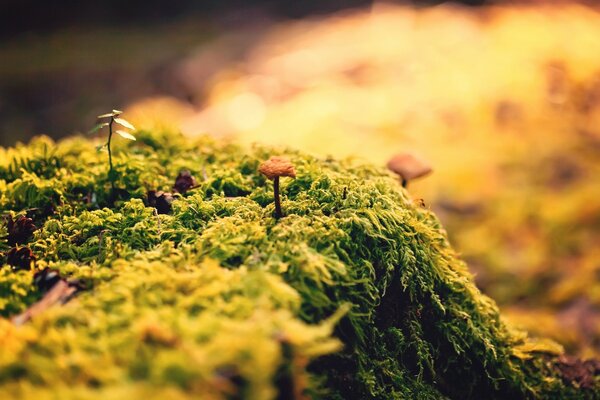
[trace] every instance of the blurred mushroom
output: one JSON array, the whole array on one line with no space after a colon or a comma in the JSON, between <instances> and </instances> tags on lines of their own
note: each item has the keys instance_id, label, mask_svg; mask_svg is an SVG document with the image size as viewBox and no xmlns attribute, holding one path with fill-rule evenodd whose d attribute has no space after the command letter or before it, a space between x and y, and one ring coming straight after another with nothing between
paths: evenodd
<instances>
[{"instance_id":1,"label":"blurred mushroom","mask_svg":"<svg viewBox=\"0 0 600 400\"><path fill-rule=\"evenodd\" d=\"M398 153L389 160L387 164L387 168L399 176L402 186L406 188L408 181L410 181L425 176L431 173L432 169L428 162L421 158L411 153Z\"/></svg>"},{"instance_id":2,"label":"blurred mushroom","mask_svg":"<svg viewBox=\"0 0 600 400\"><path fill-rule=\"evenodd\" d=\"M176 178L175 183L173 187L174 191L179 193L184 194L189 190L195 187L197 184L196 180L189 170L185 170L180 172Z\"/></svg>"},{"instance_id":3,"label":"blurred mushroom","mask_svg":"<svg viewBox=\"0 0 600 400\"><path fill-rule=\"evenodd\" d=\"M281 208L279 193L279 179L281 176L295 178L296 174L294 166L287 158L276 156L272 156L270 159L262 163L259 168L259 172L266 176L269 179L273 180L274 184L275 214L276 218L280 219L283 215Z\"/></svg>"}]
</instances>

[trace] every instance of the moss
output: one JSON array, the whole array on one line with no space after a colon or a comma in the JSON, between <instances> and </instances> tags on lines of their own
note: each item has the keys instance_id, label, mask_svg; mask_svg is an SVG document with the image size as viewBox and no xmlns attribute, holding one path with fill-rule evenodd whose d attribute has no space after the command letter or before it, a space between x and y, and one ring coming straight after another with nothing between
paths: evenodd
<instances>
[{"instance_id":1,"label":"moss","mask_svg":"<svg viewBox=\"0 0 600 400\"><path fill-rule=\"evenodd\" d=\"M600 122L600 51L588 50L600 35L600 13L595 9L565 4L551 7L453 8L414 9L390 6L311 20L311 29L305 29L305 21L293 22L268 31L263 39L253 43L249 56L223 66L208 91L200 93L208 110L224 110L251 91L262 103L260 118L251 113L232 120L228 114L200 112L181 119L190 106L182 102L176 114L172 102L158 111L157 101L142 100L130 108L137 126L167 124L191 133L200 128L222 135L234 135L242 142L284 143L299 149L337 157L356 154L382 166L397 151L412 151L428 158L436 171L428 178L410 183L410 193L416 198L424 198L445 225L451 241L475 273L478 287L497 301L505 315L537 335L553 337L570 351L584 357L600 357L600 287L597 283L600 272L598 245L600 241ZM223 42L206 51L218 54L230 50ZM457 38L469 45L438 55L439 49L455 49ZM269 84L256 84L265 71L269 71ZM573 28L579 33L577 43L569 40ZM320 60L318 65L308 62L308 54ZM247 116L257 123L246 126Z\"/></svg>"},{"instance_id":2,"label":"moss","mask_svg":"<svg viewBox=\"0 0 600 400\"><path fill-rule=\"evenodd\" d=\"M451 398L591 398L599 391L563 383L552 364L561 350L546 342L534 342L502 321L495 303L478 291L464 263L455 255L437 218L428 210L414 204L395 179L383 170L351 161L323 160L289 150L256 147L246 149L204 138L193 140L161 132L138 132L138 142L116 149L114 163L120 177L118 187L128 194L110 208L105 154L95 152L93 142L75 137L55 144L42 137L16 149L3 149L0 164L0 212L17 214L37 207L51 211L36 215L38 229L28 244L38 258L37 268L51 267L66 277L81 279L89 289L64 306L52 308L20 328L8 319L40 298L31 282L33 272L12 272L7 265L1 269L0 340L0 398L104 398L111 397L236 399L303 398L428 399ZM272 183L256 171L260 162L283 152L294 162L298 178L280 183L285 218L274 219ZM141 201L148 190L169 190L180 170L192 171L200 185L185 196L175 195L171 214L160 215ZM57 156L59 166L37 169L40 147Z\"/></svg>"}]
</instances>

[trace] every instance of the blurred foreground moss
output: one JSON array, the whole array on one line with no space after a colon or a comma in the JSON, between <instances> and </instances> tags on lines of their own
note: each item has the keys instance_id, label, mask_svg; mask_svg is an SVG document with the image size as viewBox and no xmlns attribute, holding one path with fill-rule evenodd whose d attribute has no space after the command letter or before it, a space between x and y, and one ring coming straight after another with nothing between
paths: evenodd
<instances>
[{"instance_id":1,"label":"blurred foreground moss","mask_svg":"<svg viewBox=\"0 0 600 400\"><path fill-rule=\"evenodd\" d=\"M88 289L63 306L52 308L20 327L9 320L42 296L32 284L33 271L14 271L6 264L0 270L0 398L177 398L235 399L372 398L376 399L505 398L594 398L599 386L588 381L585 388L562 377L556 367L561 348L551 342L533 341L503 322L493 301L479 292L465 266L448 244L446 234L433 214L410 199L394 177L380 169L347 160L320 159L292 151L254 146L250 151L206 138L191 140L178 135L156 132L137 132L138 141L116 149L114 161L119 177L120 199L109 208L110 191L105 154L96 152L93 141L74 137L56 144L45 138L0 151L0 211L5 214L28 214L39 228L28 245L37 257L37 269L48 267L71 279L80 279ZM283 181L281 189L285 217L275 220L271 182L257 172L259 163L279 153L291 157L298 178ZM175 198L170 215L158 214L141 200L148 190L169 190L181 169L190 170L200 181L199 187ZM0 244L5 251L9 243L3 238Z\"/></svg>"}]
</instances>

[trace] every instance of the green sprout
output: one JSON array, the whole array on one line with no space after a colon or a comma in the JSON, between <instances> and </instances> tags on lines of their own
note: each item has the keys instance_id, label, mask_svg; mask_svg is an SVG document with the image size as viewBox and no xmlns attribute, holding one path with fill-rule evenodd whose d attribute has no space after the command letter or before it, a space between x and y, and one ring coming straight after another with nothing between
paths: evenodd
<instances>
[{"instance_id":1,"label":"green sprout","mask_svg":"<svg viewBox=\"0 0 600 400\"><path fill-rule=\"evenodd\" d=\"M122 113L122 111L113 109L112 112L100 115L96 118L100 120L110 119L109 123L104 121L99 123L91 129L89 133L95 133L108 126L109 132L107 142L97 147L97 150L100 151L106 148L108 153L109 161L109 171L108 175L111 185L111 190L113 197L115 193L116 183L117 176L113 166L111 144L113 132L113 124L116 123L127 129L134 130L136 129L131 123L124 119L119 117ZM123 130L116 130L115 132L125 139L136 141L136 138L130 133Z\"/></svg>"}]
</instances>

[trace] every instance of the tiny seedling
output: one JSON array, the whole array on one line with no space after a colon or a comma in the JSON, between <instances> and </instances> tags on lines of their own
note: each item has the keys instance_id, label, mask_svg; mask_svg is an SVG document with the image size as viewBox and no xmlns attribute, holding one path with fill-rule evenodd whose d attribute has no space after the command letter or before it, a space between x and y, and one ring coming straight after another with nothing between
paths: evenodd
<instances>
[{"instance_id":1,"label":"tiny seedling","mask_svg":"<svg viewBox=\"0 0 600 400\"><path fill-rule=\"evenodd\" d=\"M98 152L104 149L107 149L109 160L109 174L108 174L111 185L112 194L114 197L117 177L113 165L111 144L113 132L113 124L117 124L123 127L131 130L135 130L135 127L128 121L120 117L122 111L113 109L112 112L100 115L97 118L102 121L92 128L89 133L94 133L108 127L109 131L107 142L97 147ZM119 129L114 132L126 139L135 141L136 139L132 134L124 130Z\"/></svg>"}]
</instances>

